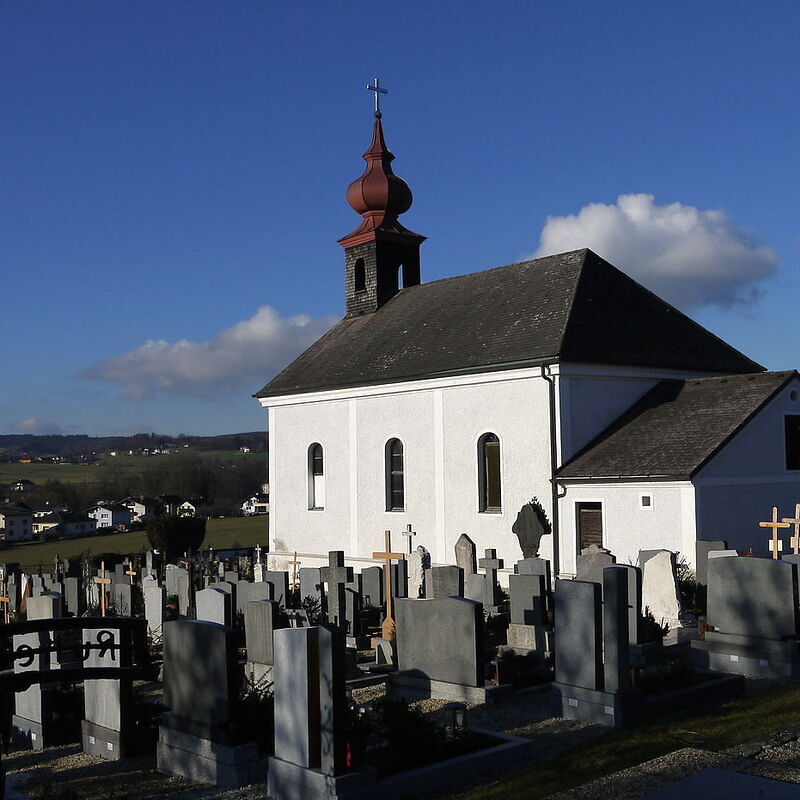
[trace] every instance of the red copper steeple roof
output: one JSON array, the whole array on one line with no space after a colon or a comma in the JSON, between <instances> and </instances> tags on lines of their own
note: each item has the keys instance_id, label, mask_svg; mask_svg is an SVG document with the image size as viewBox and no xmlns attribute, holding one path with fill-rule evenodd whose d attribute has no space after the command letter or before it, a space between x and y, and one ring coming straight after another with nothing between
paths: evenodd
<instances>
[{"instance_id":1,"label":"red copper steeple roof","mask_svg":"<svg viewBox=\"0 0 800 800\"><path fill-rule=\"evenodd\" d=\"M412 193L405 181L393 173L391 166L394 156L387 148L384 138L381 120L381 112L376 112L372 140L369 149L362 155L367 164L364 173L349 185L346 196L349 205L364 218L358 228L338 241L344 248L379 238L408 240L412 238L421 243L425 237L408 230L398 222L397 217L409 209L413 200Z\"/></svg>"}]
</instances>

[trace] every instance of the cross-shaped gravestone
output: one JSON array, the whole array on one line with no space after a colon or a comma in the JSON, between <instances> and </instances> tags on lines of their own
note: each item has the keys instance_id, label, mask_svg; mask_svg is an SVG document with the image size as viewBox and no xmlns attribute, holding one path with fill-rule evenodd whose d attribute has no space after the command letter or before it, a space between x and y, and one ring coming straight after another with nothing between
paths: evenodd
<instances>
[{"instance_id":1,"label":"cross-shaped gravestone","mask_svg":"<svg viewBox=\"0 0 800 800\"><path fill-rule=\"evenodd\" d=\"M261 548L260 544L257 544L255 548L256 563L261 563Z\"/></svg>"},{"instance_id":2,"label":"cross-shaped gravestone","mask_svg":"<svg viewBox=\"0 0 800 800\"><path fill-rule=\"evenodd\" d=\"M406 531L402 532L401 535L407 538L408 544L408 551L409 555L413 553L412 537L416 536L416 532L413 531L410 523L406 527Z\"/></svg>"},{"instance_id":3,"label":"cross-shaped gravestone","mask_svg":"<svg viewBox=\"0 0 800 800\"><path fill-rule=\"evenodd\" d=\"M789 524L794 526L794 535L790 540L790 545L793 549L795 554L800 554L800 503L797 503L795 507L795 514L794 518L782 518L782 522Z\"/></svg>"},{"instance_id":4,"label":"cross-shaped gravestone","mask_svg":"<svg viewBox=\"0 0 800 800\"><path fill-rule=\"evenodd\" d=\"M405 560L405 555L401 553L395 553L391 552L391 532L387 529L384 534L385 538L385 551L376 553L374 551L371 557L384 560L385 603L386 607L385 616L381 627L382 631L382 637L390 641L394 641L396 628L393 615L391 581L391 566L393 560Z\"/></svg>"},{"instance_id":5,"label":"cross-shaped gravestone","mask_svg":"<svg viewBox=\"0 0 800 800\"><path fill-rule=\"evenodd\" d=\"M297 551L295 551L293 560L288 561L288 565L292 565L292 579L291 586L292 592L296 590L298 586L298 569L302 561L297 559Z\"/></svg>"},{"instance_id":6,"label":"cross-shaped gravestone","mask_svg":"<svg viewBox=\"0 0 800 800\"><path fill-rule=\"evenodd\" d=\"M484 569L486 573L485 585L486 589L486 595L485 604L487 608L497 606L497 581L496 576L497 570L503 568L504 564L504 560L497 558L495 549L485 549L485 557L479 560L478 565Z\"/></svg>"},{"instance_id":7,"label":"cross-shaped gravestone","mask_svg":"<svg viewBox=\"0 0 800 800\"><path fill-rule=\"evenodd\" d=\"M102 618L106 616L106 586L111 585L111 580L105 577L106 572L103 560L101 564L99 576L94 579L95 584L97 584L99 589L99 601L101 614Z\"/></svg>"},{"instance_id":8,"label":"cross-shaped gravestone","mask_svg":"<svg viewBox=\"0 0 800 800\"><path fill-rule=\"evenodd\" d=\"M790 528L789 522L780 522L778 519L778 511L777 507L773 507L772 512L772 520L759 522L759 526L772 529L770 548L773 559L778 560L780 551L783 549L783 544L778 535L778 530L782 528Z\"/></svg>"},{"instance_id":9,"label":"cross-shaped gravestone","mask_svg":"<svg viewBox=\"0 0 800 800\"><path fill-rule=\"evenodd\" d=\"M379 86L379 77L374 77L374 85L367 84L365 88L370 91L374 92L374 100L375 116L381 116L380 105L380 94L388 94L388 90Z\"/></svg>"},{"instance_id":10,"label":"cross-shaped gravestone","mask_svg":"<svg viewBox=\"0 0 800 800\"><path fill-rule=\"evenodd\" d=\"M353 569L344 565L345 555L343 551L329 551L329 566L321 568L321 580L328 585L327 597L328 603L328 617L331 622L339 627L347 634L345 617L345 584L353 580Z\"/></svg>"}]
</instances>

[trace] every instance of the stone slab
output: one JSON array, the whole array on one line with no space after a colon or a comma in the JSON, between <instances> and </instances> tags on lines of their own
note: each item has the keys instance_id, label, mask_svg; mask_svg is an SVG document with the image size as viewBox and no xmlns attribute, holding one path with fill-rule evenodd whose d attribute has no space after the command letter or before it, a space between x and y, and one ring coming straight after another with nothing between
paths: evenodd
<instances>
[{"instance_id":1,"label":"stone slab","mask_svg":"<svg viewBox=\"0 0 800 800\"><path fill-rule=\"evenodd\" d=\"M554 602L555 610L555 679L562 684L590 689L598 689L602 684L601 595L601 585L593 581L579 581L557 580Z\"/></svg>"},{"instance_id":2,"label":"stone slab","mask_svg":"<svg viewBox=\"0 0 800 800\"><path fill-rule=\"evenodd\" d=\"M697 582L706 585L707 583L707 568L710 551L722 551L727 549L727 543L723 540L710 540L698 539L696 542L695 567L695 574Z\"/></svg>"},{"instance_id":3,"label":"stone slab","mask_svg":"<svg viewBox=\"0 0 800 800\"><path fill-rule=\"evenodd\" d=\"M415 674L405 673L401 671L388 674L387 693L392 696L403 697L409 700L426 699L430 698L478 704L494 702L513 693L513 688L510 684L473 686L423 678Z\"/></svg>"}]
</instances>

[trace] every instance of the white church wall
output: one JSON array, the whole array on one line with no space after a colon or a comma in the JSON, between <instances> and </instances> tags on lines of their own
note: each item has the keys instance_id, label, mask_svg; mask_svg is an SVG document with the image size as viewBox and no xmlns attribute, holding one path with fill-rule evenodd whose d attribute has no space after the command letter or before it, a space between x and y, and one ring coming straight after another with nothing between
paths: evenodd
<instances>
[{"instance_id":1,"label":"white church wall","mask_svg":"<svg viewBox=\"0 0 800 800\"><path fill-rule=\"evenodd\" d=\"M626 483L600 483L570 484L560 486L559 513L563 546L562 573L574 576L576 569L575 557L578 552L578 532L576 506L580 502L602 503L603 525L603 545L616 556L618 563L637 563L639 550L648 549L668 549L680 553L691 563L694 557L695 526L694 517L694 488L689 481L641 482ZM650 505L646 507L642 505L642 495L650 496Z\"/></svg>"},{"instance_id":2,"label":"white church wall","mask_svg":"<svg viewBox=\"0 0 800 800\"><path fill-rule=\"evenodd\" d=\"M800 471L787 471L786 466L784 415L800 415L800 380L794 379L716 454L694 479L697 497L698 537L707 539L724 538L731 547L742 550L750 548L758 555L768 555L769 532L759 527L757 522L770 519L772 506L777 506L781 517L793 517L796 503L800 502ZM783 531L784 552L788 551L791 531Z\"/></svg>"},{"instance_id":3,"label":"white church wall","mask_svg":"<svg viewBox=\"0 0 800 800\"><path fill-rule=\"evenodd\" d=\"M407 551L407 541L400 534L409 523L417 533L412 546L423 545L431 552L434 563L453 563L455 539L465 531L476 543L480 557L486 548L495 548L510 569L522 553L511 528L522 505L537 495L550 516L549 406L548 385L536 370L521 370L321 393L293 398L270 399L271 563L279 565L287 559L281 553L299 551L308 566L325 557L329 549L344 549L349 559L369 559L373 551L383 550L383 530L391 529L393 550ZM501 441L502 513L482 513L478 511L477 439L485 432L495 433ZM386 441L395 436L404 444L406 505L403 512L386 511L384 455ZM324 511L307 510L307 447L317 441L325 448L326 504ZM542 541L542 556L552 557L552 536Z\"/></svg>"}]
</instances>

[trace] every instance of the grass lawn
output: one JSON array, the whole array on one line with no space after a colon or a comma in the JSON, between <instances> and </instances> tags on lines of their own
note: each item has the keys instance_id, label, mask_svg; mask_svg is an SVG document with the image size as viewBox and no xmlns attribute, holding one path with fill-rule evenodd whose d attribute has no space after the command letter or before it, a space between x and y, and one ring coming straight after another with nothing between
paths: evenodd
<instances>
[{"instance_id":1,"label":"grass lawn","mask_svg":"<svg viewBox=\"0 0 800 800\"><path fill-rule=\"evenodd\" d=\"M76 539L45 542L37 542L18 544L0 552L0 562L19 562L23 569L35 569L41 564L45 570L51 569L56 555L67 557L79 555L86 550L96 553L116 553L127 555L140 552L148 547L146 534L142 531L127 533L117 533L109 535L97 535ZM240 517L208 520L204 548L211 546L218 550L231 548L235 545L246 547L259 543L266 547L268 538L268 516Z\"/></svg>"},{"instance_id":2,"label":"grass lawn","mask_svg":"<svg viewBox=\"0 0 800 800\"><path fill-rule=\"evenodd\" d=\"M31 480L39 486L50 480L56 480L66 483L90 484L100 481L102 472L101 467L94 464L56 464L38 463L24 464L16 463L0 463L0 483L9 483L16 480L25 479Z\"/></svg>"},{"instance_id":3,"label":"grass lawn","mask_svg":"<svg viewBox=\"0 0 800 800\"><path fill-rule=\"evenodd\" d=\"M718 751L800 724L800 684L790 686L753 697L735 700L701 713L686 714L670 719L613 731L597 740L576 746L557 759L519 772L512 778L472 790L457 797L468 800L531 800L576 787L598 778L686 747Z\"/></svg>"}]
</instances>

